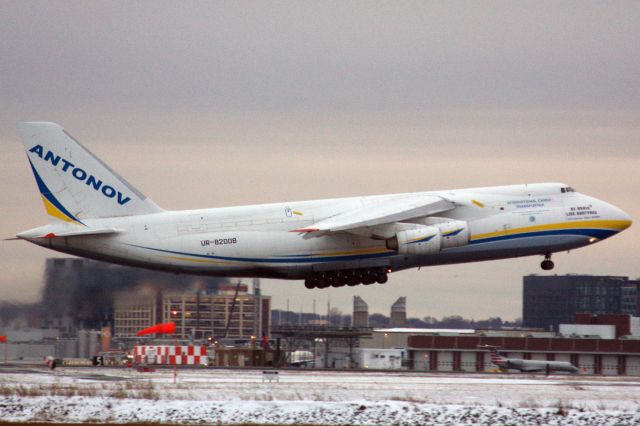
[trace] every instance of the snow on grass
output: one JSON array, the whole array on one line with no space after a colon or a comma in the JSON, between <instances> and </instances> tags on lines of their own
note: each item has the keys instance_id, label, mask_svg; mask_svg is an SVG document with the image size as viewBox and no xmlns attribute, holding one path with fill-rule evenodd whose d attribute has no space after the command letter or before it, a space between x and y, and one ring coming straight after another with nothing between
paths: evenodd
<instances>
[{"instance_id":1,"label":"snow on grass","mask_svg":"<svg viewBox=\"0 0 640 426\"><path fill-rule=\"evenodd\" d=\"M132 422L246 424L327 424L335 425L408 424L640 424L640 383L637 379L569 376L542 377L479 375L442 375L363 372L280 371L280 383L262 383L262 372L253 370L183 370L178 372L178 384L173 384L172 370L143 373L121 369L79 369L65 368L52 372L34 369L32 373L24 374L5 372L0 376L0 419L7 421L88 422Z\"/></svg>"}]
</instances>

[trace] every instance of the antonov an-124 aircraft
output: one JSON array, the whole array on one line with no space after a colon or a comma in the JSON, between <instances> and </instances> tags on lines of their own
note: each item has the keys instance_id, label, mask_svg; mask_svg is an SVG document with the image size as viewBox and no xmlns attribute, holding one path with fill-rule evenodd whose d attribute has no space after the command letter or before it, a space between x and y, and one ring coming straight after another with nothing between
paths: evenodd
<instances>
[{"instance_id":1,"label":"antonov an-124 aircraft","mask_svg":"<svg viewBox=\"0 0 640 426\"><path fill-rule=\"evenodd\" d=\"M386 283L389 272L418 267L537 255L544 256L541 266L545 271L553 268L552 253L587 246L612 236L632 225L630 216L615 206L581 193L563 183L543 183L306 201L182 211L169 211L162 209L85 148L58 124L43 122L26 122L17 124L49 220L47 225L19 233L17 237L47 248L83 257L121 264L177 272L217 276L281 278L304 281L307 289Z\"/></svg>"}]
</instances>

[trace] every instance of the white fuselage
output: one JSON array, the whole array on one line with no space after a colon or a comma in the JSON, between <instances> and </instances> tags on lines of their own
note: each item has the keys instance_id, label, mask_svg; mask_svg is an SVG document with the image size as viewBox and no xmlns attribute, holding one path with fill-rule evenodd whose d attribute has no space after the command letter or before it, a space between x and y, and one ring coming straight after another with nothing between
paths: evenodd
<instances>
[{"instance_id":1,"label":"white fuselage","mask_svg":"<svg viewBox=\"0 0 640 426\"><path fill-rule=\"evenodd\" d=\"M502 370L517 370L523 372L542 372L546 371L553 372L559 372L578 373L580 370L569 362L563 361L526 360L522 359L505 358L503 362L495 364Z\"/></svg>"},{"instance_id":2,"label":"white fuselage","mask_svg":"<svg viewBox=\"0 0 640 426\"><path fill-rule=\"evenodd\" d=\"M151 214L84 220L86 226L98 228L108 227L118 229L115 234L61 238L32 238L28 231L19 236L42 246L71 254L123 264L180 272L224 276L248 277L252 276L300 279L317 272L380 267L393 271L415 267L546 254L578 248L606 238L626 228L631 224L630 217L620 209L600 200L575 192L564 192L565 185L549 183L438 191L423 193L441 197L455 205L454 209L432 217L407 221L420 224L422 220L463 221L468 227L468 241L456 247L446 248L432 254L402 254L390 248L385 240L347 232L327 233L291 232L351 210L361 209L363 205L388 204L403 194L306 201L184 211L164 211Z\"/></svg>"}]
</instances>

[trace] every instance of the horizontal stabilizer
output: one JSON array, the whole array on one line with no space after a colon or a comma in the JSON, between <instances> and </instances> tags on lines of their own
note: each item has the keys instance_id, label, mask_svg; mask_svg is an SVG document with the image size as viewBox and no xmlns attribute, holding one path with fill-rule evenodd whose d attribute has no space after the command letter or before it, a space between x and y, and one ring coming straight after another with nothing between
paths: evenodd
<instances>
[{"instance_id":1,"label":"horizontal stabilizer","mask_svg":"<svg viewBox=\"0 0 640 426\"><path fill-rule=\"evenodd\" d=\"M84 226L60 224L47 225L19 233L16 238L23 239L35 239L46 238L69 237L76 237L102 235L115 234L121 231L117 230L119 229L102 227L103 228L95 228Z\"/></svg>"}]
</instances>

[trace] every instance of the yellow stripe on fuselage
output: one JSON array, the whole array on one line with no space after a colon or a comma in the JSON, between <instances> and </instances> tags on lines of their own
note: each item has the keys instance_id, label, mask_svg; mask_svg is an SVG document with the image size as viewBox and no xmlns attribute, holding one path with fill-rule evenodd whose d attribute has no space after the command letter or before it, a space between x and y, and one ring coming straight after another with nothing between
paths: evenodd
<instances>
[{"instance_id":1,"label":"yellow stripe on fuselage","mask_svg":"<svg viewBox=\"0 0 640 426\"><path fill-rule=\"evenodd\" d=\"M472 240L476 240L500 236L551 230L575 229L588 228L609 229L621 231L627 228L631 225L631 221L619 220L589 220L585 221L581 221L557 223L553 224L538 225L526 227L510 229L487 233L473 235L469 238Z\"/></svg>"},{"instance_id":2,"label":"yellow stripe on fuselage","mask_svg":"<svg viewBox=\"0 0 640 426\"><path fill-rule=\"evenodd\" d=\"M317 253L312 256L342 256L346 255L365 254L372 254L388 252L391 251L383 247L378 247L376 248L372 248L356 250L348 251L333 252L323 253Z\"/></svg>"},{"instance_id":3,"label":"yellow stripe on fuselage","mask_svg":"<svg viewBox=\"0 0 640 426\"><path fill-rule=\"evenodd\" d=\"M185 261L199 263L217 264L224 265L237 264L240 262L230 261L224 261L216 260L212 259L192 258L173 256L161 256L164 258L182 261Z\"/></svg>"}]
</instances>

